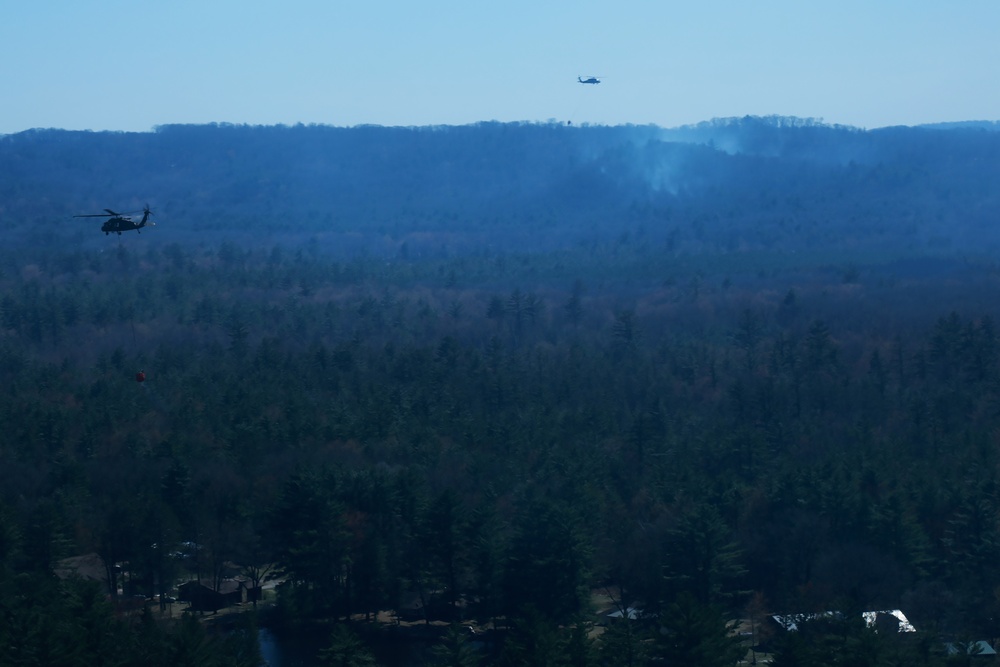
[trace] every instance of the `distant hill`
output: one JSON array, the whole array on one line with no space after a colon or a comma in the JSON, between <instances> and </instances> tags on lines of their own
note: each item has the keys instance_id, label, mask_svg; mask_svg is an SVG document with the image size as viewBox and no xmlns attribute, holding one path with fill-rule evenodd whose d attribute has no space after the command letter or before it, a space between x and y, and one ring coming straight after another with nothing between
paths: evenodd
<instances>
[{"instance_id":1,"label":"distant hill","mask_svg":"<svg viewBox=\"0 0 1000 667\"><path fill-rule=\"evenodd\" d=\"M998 249L1000 138L993 123L978 122L865 130L788 117L744 117L670 129L653 126L582 126L489 123L441 127L166 125L146 134L36 130L0 137L0 227L9 243L96 243L105 239L71 215L151 205L160 224L154 232L177 242L211 243L227 238L245 244L312 244L334 254L433 256L472 252L540 251L580 247L629 234L674 252L800 251L831 246L916 253L931 250L994 252Z\"/></svg>"},{"instance_id":2,"label":"distant hill","mask_svg":"<svg viewBox=\"0 0 1000 667\"><path fill-rule=\"evenodd\" d=\"M957 130L964 130L975 129L993 131L993 132L1000 131L1000 121L991 121L981 120L977 121L943 122L941 123L925 124L918 127L932 129Z\"/></svg>"}]
</instances>

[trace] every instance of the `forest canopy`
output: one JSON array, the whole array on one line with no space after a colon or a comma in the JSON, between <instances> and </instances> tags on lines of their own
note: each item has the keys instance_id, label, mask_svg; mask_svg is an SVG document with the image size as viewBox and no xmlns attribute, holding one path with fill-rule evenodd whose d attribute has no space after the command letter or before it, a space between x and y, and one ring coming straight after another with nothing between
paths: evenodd
<instances>
[{"instance_id":1,"label":"forest canopy","mask_svg":"<svg viewBox=\"0 0 1000 667\"><path fill-rule=\"evenodd\" d=\"M244 577L280 575L279 612L286 619L366 618L418 596L443 619L463 619L507 633L489 664L526 664L528 654L578 655L577 664L613 664L616 655L686 664L731 664L736 654L726 622L765 614L900 609L939 638L995 637L1000 610L998 443L1000 408L997 203L1000 134L983 127L855 129L783 118L743 118L677 129L492 123L435 128L171 126L140 134L39 130L0 137L0 582L1 628L58 618L71 650L73 609L87 607L89 623L112 622L119 596L166 597L186 578L222 579L234 564ZM118 237L71 216L148 205L158 226ZM648 613L647 623L610 625L599 639L589 635L595 590ZM62 559L92 553L129 571L127 578L109 570L98 589L54 576ZM147 633L175 647L209 642L190 623L165 631L127 623L114 633ZM943 664L944 656L888 641L875 649L911 664ZM838 630L812 636L813 646L877 641L849 621ZM20 634L24 651L40 650L42 638ZM353 645L354 635L334 633L336 646ZM804 646L778 643L788 660ZM460 653L461 636L440 640Z\"/></svg>"}]
</instances>

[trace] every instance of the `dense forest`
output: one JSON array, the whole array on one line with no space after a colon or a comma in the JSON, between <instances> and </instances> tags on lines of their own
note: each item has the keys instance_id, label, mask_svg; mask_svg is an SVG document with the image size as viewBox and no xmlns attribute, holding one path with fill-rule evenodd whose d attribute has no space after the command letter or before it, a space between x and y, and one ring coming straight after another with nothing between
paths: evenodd
<instances>
[{"instance_id":1,"label":"dense forest","mask_svg":"<svg viewBox=\"0 0 1000 667\"><path fill-rule=\"evenodd\" d=\"M435 128L170 126L139 134L39 130L0 137L0 635L9 664L259 664L255 623L322 629L330 639L315 659L322 664L413 664L390 653L380 612L411 610L439 630L419 659L439 665L732 665L753 645L782 665L963 665L969 656L946 656L944 641L994 640L1000 615L1000 335L998 331L1000 134L992 123L864 131L791 118L744 118L675 129L490 123ZM278 580L273 608L217 630L193 614L162 621L153 612L183 581L199 577L219 585L233 568L254 586ZM149 203L158 226L107 238L86 214ZM861 621L862 610L903 609L918 633L881 633ZM768 627L769 614L844 613L784 634ZM63 572L65 558L97 553L107 575L92 582ZM596 594L624 613L618 622L597 614ZM150 601L142 613L122 612L133 595ZM473 625L486 642L466 634L456 622Z\"/></svg>"}]
</instances>

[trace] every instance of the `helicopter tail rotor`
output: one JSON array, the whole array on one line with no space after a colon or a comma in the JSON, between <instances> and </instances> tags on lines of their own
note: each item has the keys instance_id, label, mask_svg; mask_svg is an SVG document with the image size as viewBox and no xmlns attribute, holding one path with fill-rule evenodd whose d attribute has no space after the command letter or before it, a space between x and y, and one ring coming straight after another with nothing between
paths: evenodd
<instances>
[{"instance_id":1,"label":"helicopter tail rotor","mask_svg":"<svg viewBox=\"0 0 1000 667\"><path fill-rule=\"evenodd\" d=\"M155 223L154 223L148 219L154 214L147 203L142 211L143 215L140 226L144 226L148 225L155 226Z\"/></svg>"}]
</instances>

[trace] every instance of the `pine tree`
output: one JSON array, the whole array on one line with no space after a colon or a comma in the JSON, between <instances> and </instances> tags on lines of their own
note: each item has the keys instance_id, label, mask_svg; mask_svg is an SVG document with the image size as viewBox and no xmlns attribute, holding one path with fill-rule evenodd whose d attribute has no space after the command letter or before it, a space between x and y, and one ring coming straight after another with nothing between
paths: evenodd
<instances>
[{"instance_id":1,"label":"pine tree","mask_svg":"<svg viewBox=\"0 0 1000 667\"><path fill-rule=\"evenodd\" d=\"M441 641L432 648L432 659L430 663L431 667L476 667L480 662L478 650L471 643L469 629L458 624L452 623Z\"/></svg>"},{"instance_id":2,"label":"pine tree","mask_svg":"<svg viewBox=\"0 0 1000 667\"><path fill-rule=\"evenodd\" d=\"M700 602L690 593L682 593L662 611L659 617L660 628L654 649L655 655L670 665L683 665L687 667L728 667L735 664L744 654L744 649L740 646L739 637L735 636L718 608Z\"/></svg>"},{"instance_id":3,"label":"pine tree","mask_svg":"<svg viewBox=\"0 0 1000 667\"><path fill-rule=\"evenodd\" d=\"M376 660L369 649L361 639L347 624L340 623L335 625L331 635L330 646L320 651L320 660L322 664L331 667L371 667L377 664Z\"/></svg>"}]
</instances>

